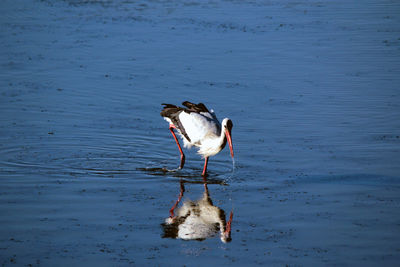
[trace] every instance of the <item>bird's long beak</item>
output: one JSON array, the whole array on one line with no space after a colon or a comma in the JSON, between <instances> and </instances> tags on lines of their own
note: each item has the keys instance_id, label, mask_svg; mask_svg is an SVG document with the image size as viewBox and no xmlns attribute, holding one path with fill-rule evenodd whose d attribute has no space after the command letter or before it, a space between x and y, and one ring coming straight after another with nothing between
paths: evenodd
<instances>
[{"instance_id":1,"label":"bird's long beak","mask_svg":"<svg viewBox=\"0 0 400 267\"><path fill-rule=\"evenodd\" d=\"M223 233L222 236L222 240L224 243L229 242L232 240L231 235L231 225L233 217L233 213L231 210L229 220L226 224L226 229Z\"/></svg>"},{"instance_id":2,"label":"bird's long beak","mask_svg":"<svg viewBox=\"0 0 400 267\"><path fill-rule=\"evenodd\" d=\"M225 133L226 131L226 135L230 149L230 152L233 159L234 156L232 141L231 135L230 131L226 130Z\"/></svg>"}]
</instances>

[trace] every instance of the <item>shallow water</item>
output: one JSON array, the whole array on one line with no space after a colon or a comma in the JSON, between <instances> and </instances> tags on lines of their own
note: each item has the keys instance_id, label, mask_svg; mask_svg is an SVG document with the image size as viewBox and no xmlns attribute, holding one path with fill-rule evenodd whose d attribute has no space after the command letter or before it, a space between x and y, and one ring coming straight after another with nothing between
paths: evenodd
<instances>
[{"instance_id":1,"label":"shallow water","mask_svg":"<svg viewBox=\"0 0 400 267\"><path fill-rule=\"evenodd\" d=\"M289 1L145 2L121 1L2 1L0 21L1 64L0 70L0 257L2 265L68 266L72 265L217 265L395 265L400 259L399 225L400 185L400 59L400 5L392 1L341 1L337 2ZM227 116L233 120L234 170L228 148L209 160L208 190L214 205L228 213L233 210L232 242L223 244L217 234L202 241L187 241L163 237L163 224L180 192L180 180L185 182L184 201L201 199L204 189L201 173L203 162L194 149L186 151L186 164L182 171L168 172L179 166L179 152L165 122L160 116L161 103L179 104L185 100L203 102L215 111L220 120Z\"/></svg>"}]
</instances>

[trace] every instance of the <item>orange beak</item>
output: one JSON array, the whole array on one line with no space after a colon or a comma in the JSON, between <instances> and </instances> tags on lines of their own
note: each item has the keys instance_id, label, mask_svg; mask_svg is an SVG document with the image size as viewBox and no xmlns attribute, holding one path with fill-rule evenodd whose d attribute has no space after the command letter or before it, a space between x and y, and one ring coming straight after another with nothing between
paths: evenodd
<instances>
[{"instance_id":1,"label":"orange beak","mask_svg":"<svg viewBox=\"0 0 400 267\"><path fill-rule=\"evenodd\" d=\"M234 156L232 141L231 134L227 129L225 132L227 139L230 149L230 152L233 159Z\"/></svg>"},{"instance_id":2,"label":"orange beak","mask_svg":"<svg viewBox=\"0 0 400 267\"><path fill-rule=\"evenodd\" d=\"M226 229L224 233L223 232L224 238L224 242L230 242L232 240L231 237L231 227L233 216L233 211L231 211L230 214L229 220L226 224Z\"/></svg>"}]
</instances>

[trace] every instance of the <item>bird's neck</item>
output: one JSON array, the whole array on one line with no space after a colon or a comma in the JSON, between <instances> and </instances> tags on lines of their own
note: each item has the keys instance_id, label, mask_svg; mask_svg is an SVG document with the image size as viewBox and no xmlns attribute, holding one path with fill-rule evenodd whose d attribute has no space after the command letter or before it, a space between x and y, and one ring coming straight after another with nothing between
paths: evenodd
<instances>
[{"instance_id":1,"label":"bird's neck","mask_svg":"<svg viewBox=\"0 0 400 267\"><path fill-rule=\"evenodd\" d=\"M222 130L221 128L221 133L219 138L219 142L221 150L224 148L227 142L227 140L224 129L224 126Z\"/></svg>"}]
</instances>

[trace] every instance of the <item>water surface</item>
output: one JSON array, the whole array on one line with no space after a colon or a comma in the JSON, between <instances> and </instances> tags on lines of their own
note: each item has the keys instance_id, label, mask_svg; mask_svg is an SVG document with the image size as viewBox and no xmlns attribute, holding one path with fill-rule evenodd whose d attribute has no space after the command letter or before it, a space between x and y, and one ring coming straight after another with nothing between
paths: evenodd
<instances>
[{"instance_id":1,"label":"water surface","mask_svg":"<svg viewBox=\"0 0 400 267\"><path fill-rule=\"evenodd\" d=\"M0 257L2 265L68 266L153 265L345 265L394 265L399 261L400 97L399 4L392 1L341 1L337 2L291 1L144 2L128 1L2 1L0 21L0 78ZM184 201L201 199L204 189L201 173L203 162L193 149L186 152L186 167L178 172L165 172L179 166L179 152L165 122L160 116L161 103L179 104L185 100L204 103L215 111L220 120L227 116L233 120L234 168L227 148L209 161L208 188L213 204L228 213L233 210L232 241L224 244L217 235L202 241L187 241L163 237L163 224L179 194L181 180L185 183Z\"/></svg>"}]
</instances>

